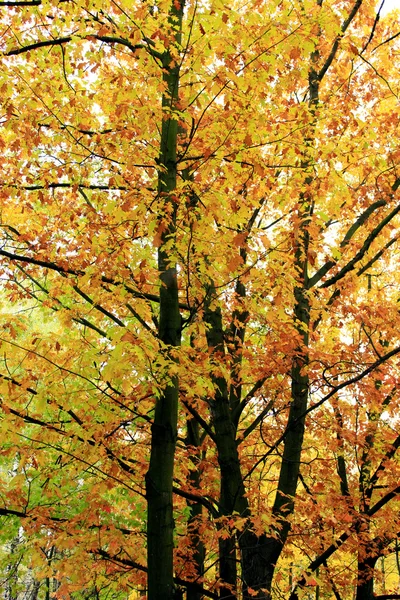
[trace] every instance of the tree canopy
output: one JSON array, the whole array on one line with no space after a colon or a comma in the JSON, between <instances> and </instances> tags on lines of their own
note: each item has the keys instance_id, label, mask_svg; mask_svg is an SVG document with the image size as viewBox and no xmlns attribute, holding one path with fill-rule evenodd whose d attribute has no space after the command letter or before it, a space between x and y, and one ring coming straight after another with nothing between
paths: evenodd
<instances>
[{"instance_id":1,"label":"tree canopy","mask_svg":"<svg viewBox=\"0 0 400 600\"><path fill-rule=\"evenodd\" d=\"M400 228L399 69L400 37L399 12L383 13L373 0L195 0L83 0L0 0L1 103L0 392L0 514L2 518L0 572L7 599L41 598L109 600L144 595L150 600L325 598L368 600L400 597L398 587L400 400L399 395L399 242ZM397 557L398 577L390 586L376 566L392 554Z\"/></svg>"}]
</instances>

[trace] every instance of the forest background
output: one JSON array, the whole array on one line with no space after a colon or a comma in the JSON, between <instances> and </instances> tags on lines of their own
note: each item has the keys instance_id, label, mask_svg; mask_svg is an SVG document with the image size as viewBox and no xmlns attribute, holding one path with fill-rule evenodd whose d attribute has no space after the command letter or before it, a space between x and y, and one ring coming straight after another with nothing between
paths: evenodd
<instances>
[{"instance_id":1,"label":"forest background","mask_svg":"<svg viewBox=\"0 0 400 600\"><path fill-rule=\"evenodd\" d=\"M155 600L335 598L339 600L400 598L399 576L387 577L384 567L399 571L399 279L400 150L399 145L400 36L399 13L369 0L221 0L187 1L1 0L1 202L0 447L1 583L6 600L147 598Z\"/></svg>"}]
</instances>

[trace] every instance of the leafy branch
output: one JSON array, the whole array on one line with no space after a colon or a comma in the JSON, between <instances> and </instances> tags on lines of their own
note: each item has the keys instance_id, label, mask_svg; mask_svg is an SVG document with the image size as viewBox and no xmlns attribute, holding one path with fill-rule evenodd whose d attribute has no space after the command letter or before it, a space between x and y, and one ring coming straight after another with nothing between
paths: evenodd
<instances>
[{"instance_id":1,"label":"leafy branch","mask_svg":"<svg viewBox=\"0 0 400 600\"><path fill-rule=\"evenodd\" d=\"M134 53L138 50L143 49L157 59L161 59L163 55L147 45L139 44L133 44L124 38L114 36L100 35L91 33L84 36L79 36L81 39L101 41L111 45L117 44L126 47ZM69 36L46 40L41 40L28 45L2 52L4 56L13 56L23 54L33 50L45 47L58 46L69 43L73 40L73 36L69 35Z\"/></svg>"}]
</instances>

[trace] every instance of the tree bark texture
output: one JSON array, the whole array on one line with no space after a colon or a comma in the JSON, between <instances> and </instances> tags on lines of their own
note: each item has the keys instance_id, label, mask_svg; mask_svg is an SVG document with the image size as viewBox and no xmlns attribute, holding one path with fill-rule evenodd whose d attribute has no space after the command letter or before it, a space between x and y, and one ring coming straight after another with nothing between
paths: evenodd
<instances>
[{"instance_id":1,"label":"tree bark texture","mask_svg":"<svg viewBox=\"0 0 400 600\"><path fill-rule=\"evenodd\" d=\"M146 493L148 506L147 527L148 559L148 600L173 600L176 596L173 575L174 522L173 515L173 475L177 429L178 403L178 378L172 375L157 401L152 428L150 463L146 478ZM159 216L168 223L161 233L160 246L158 252L158 266L160 281L160 292L159 337L165 357L172 363L175 359L170 350L180 345L181 331L181 318L178 299L177 269L165 244L175 237L176 219L176 204L171 196L176 186L177 174L176 157L177 153L178 127L177 120L170 117L178 99L179 81L179 65L174 61L168 48L163 52L163 80L167 88L162 99L162 105L165 112L161 128L160 155L160 165L158 189L159 194L164 200L164 213ZM169 20L171 36L170 44L180 45L183 11L183 5L178 2L171 5Z\"/></svg>"}]
</instances>

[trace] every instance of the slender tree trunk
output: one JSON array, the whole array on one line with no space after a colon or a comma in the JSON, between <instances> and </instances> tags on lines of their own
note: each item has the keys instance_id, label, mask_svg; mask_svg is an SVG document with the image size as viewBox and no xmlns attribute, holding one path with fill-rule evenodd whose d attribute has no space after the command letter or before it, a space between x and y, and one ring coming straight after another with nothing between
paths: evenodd
<instances>
[{"instance_id":1,"label":"slender tree trunk","mask_svg":"<svg viewBox=\"0 0 400 600\"><path fill-rule=\"evenodd\" d=\"M310 309L308 274L308 260L309 240L308 223L313 211L313 199L304 193L299 199L299 207L296 221L300 224L295 232L294 254L297 284L294 290L294 314L299 343L292 360L291 373L291 401L287 423L277 490L272 512L278 523L272 536L263 535L259 539L257 567L251 563L242 567L247 586L258 592L257 599L267 599L271 597L272 582L277 562L286 542L290 529L290 517L294 510L294 502L300 471L300 464L305 428L305 412L307 408L309 391L309 378L307 372L309 343ZM319 79L313 64L319 55L315 52L311 57L311 65L309 73L309 108L311 117L310 130L305 140L307 148L312 146L315 111L318 103ZM306 154L302 164L305 174L306 188L312 184L313 178L309 172L310 160Z\"/></svg>"},{"instance_id":2,"label":"slender tree trunk","mask_svg":"<svg viewBox=\"0 0 400 600\"><path fill-rule=\"evenodd\" d=\"M146 493L148 505L147 528L148 558L148 600L173 600L176 596L173 575L174 522L173 517L173 473L177 432L178 398L178 377L172 376L157 401L152 429L150 463L146 478ZM167 88L162 99L162 105L165 112L161 127L159 193L164 200L164 214L160 214L160 245L158 253L158 267L160 279L160 292L159 339L165 347L165 355L172 363L175 359L171 350L180 345L181 331L181 318L178 299L177 269L170 256L170 252L166 248L166 242L174 238L176 223L176 203L171 194L176 187L177 171L176 163L178 132L177 120L170 117L178 98L179 80L179 66L167 48L162 56L163 70L163 80ZM169 44L180 44L183 11L183 5L178 2L172 3L169 16L171 38Z\"/></svg>"},{"instance_id":3,"label":"slender tree trunk","mask_svg":"<svg viewBox=\"0 0 400 600\"><path fill-rule=\"evenodd\" d=\"M275 566L289 532L289 526L286 517L292 513L300 466L300 458L304 434L304 419L303 414L307 407L308 389L308 379L303 369L307 361L307 354L304 350L308 343L309 306L305 288L298 287L295 292L296 296L295 313L304 344L299 349L292 368L292 402L288 418L287 435L284 446L282 463L277 493L273 511L280 523L273 536L257 535L252 531L250 521L238 535L241 558L243 589L243 600L250 600L257 591L257 598L269 598ZM242 517L251 517L242 475L236 441L236 429L233 422L226 380L222 377L214 377L214 383L216 391L212 404L212 417L216 439L221 478L220 505L222 515L230 516L235 512ZM234 598L237 583L236 542L234 532L220 540L220 578L228 587L220 589L221 598ZM208 324L207 339L214 356L221 358L224 352L224 342L221 312L219 308L206 308L205 317ZM299 251L298 260L304 270L303 253ZM212 285L209 293L211 302L213 295Z\"/></svg>"},{"instance_id":4,"label":"slender tree trunk","mask_svg":"<svg viewBox=\"0 0 400 600\"><path fill-rule=\"evenodd\" d=\"M4 596L5 600L17 600L17 592L16 588L18 581L18 560L13 561L14 555L17 549L20 542L19 534L17 534L11 542L9 546L9 551L10 561L6 569L6 579L5 592Z\"/></svg>"},{"instance_id":5,"label":"slender tree trunk","mask_svg":"<svg viewBox=\"0 0 400 600\"><path fill-rule=\"evenodd\" d=\"M235 440L236 434L231 418L228 389L226 380L221 376L213 376L215 395L211 402L211 411L217 447L217 453L221 479L219 500L221 516L231 516L235 510L241 514L243 510L247 511L247 501L244 497L244 487L240 470L239 457ZM236 598L237 575L236 552L236 541L235 532L227 530L219 541L219 575L222 582L227 585L220 588L220 597L226 599ZM207 331L207 343L217 361L224 355L224 339L221 310L218 306L211 309L210 304L214 301L215 291L211 283L208 293L208 300L205 307L205 320L209 327Z\"/></svg>"},{"instance_id":6,"label":"slender tree trunk","mask_svg":"<svg viewBox=\"0 0 400 600\"><path fill-rule=\"evenodd\" d=\"M255 597L262 599L270 599L275 566L285 544L290 530L289 518L294 510L294 500L298 481L305 426L304 414L307 408L309 389L309 381L307 373L310 317L310 306L308 284L308 253L309 241L308 224L313 205L312 199L305 195L300 199L297 220L299 224L294 247L297 284L294 290L294 314L299 343L293 358L291 372L291 399L278 484L273 510L277 525L272 535L257 535L252 531L250 519L238 536L241 558L243 600L250 600ZM234 386L228 391L225 379L217 375L214 379L215 396L211 406L221 477L220 507L223 515L231 515L235 511L242 517L250 517L251 513L245 491L236 441L236 431L237 425L232 416L240 401L240 386ZM223 597L232 598L236 587L237 575L234 534L220 541L220 577L229 586L222 591ZM224 336L220 308L209 309L214 295L213 286L210 285L208 307L205 312L205 318L208 325L207 342L215 357L221 357L225 353ZM318 83L316 71L311 67L309 76L310 90L310 113L313 118L318 103ZM306 155L303 165L307 187L312 183L312 177L309 173L309 161ZM242 327L237 343L243 344L246 315L244 310ZM235 354L234 368L240 369L240 352ZM311 147L313 119L307 143ZM245 295L245 289L236 289L240 297Z\"/></svg>"},{"instance_id":7,"label":"slender tree trunk","mask_svg":"<svg viewBox=\"0 0 400 600\"><path fill-rule=\"evenodd\" d=\"M301 452L303 443L305 422L304 413L307 407L308 391L308 378L304 371L304 367L307 363L307 354L309 315L309 303L304 289L298 287L295 292L296 298L295 312L299 325L298 330L302 332L304 347L299 348L299 352L293 363L292 370L292 400L287 423L287 434L284 445L278 487L272 513L277 518L278 524L272 537L265 534L257 536L250 530L243 532L240 538L240 543L242 558L243 599L248 600L252 598L267 599L271 598L271 589L276 563L286 542L291 527L288 520L294 509L294 500L299 476ZM253 591L258 592L255 597ZM252 591L248 592L249 587Z\"/></svg>"},{"instance_id":8,"label":"slender tree trunk","mask_svg":"<svg viewBox=\"0 0 400 600\"><path fill-rule=\"evenodd\" d=\"M374 585L373 569L374 569L378 557L370 557L366 559L359 558L358 563L357 581L356 598L355 600L374 600L375 596L373 591Z\"/></svg>"},{"instance_id":9,"label":"slender tree trunk","mask_svg":"<svg viewBox=\"0 0 400 600\"><path fill-rule=\"evenodd\" d=\"M30 591L29 596L29 600L37 600L38 597L41 584L41 582L36 580L34 580L32 585L32 589Z\"/></svg>"},{"instance_id":10,"label":"slender tree trunk","mask_svg":"<svg viewBox=\"0 0 400 600\"><path fill-rule=\"evenodd\" d=\"M191 512L188 523L192 548L192 560L195 566L196 574L201 577L204 573L205 548L201 540L199 529L199 520L202 515L202 505L198 502L188 500L188 505ZM193 417L187 420L187 432L186 443L191 449L191 460L195 467L189 471L189 484L200 491L201 479L201 475L198 466L200 458L200 448L199 425ZM201 600L202 594L196 589L188 584L187 589L187 596L186 600Z\"/></svg>"},{"instance_id":11,"label":"slender tree trunk","mask_svg":"<svg viewBox=\"0 0 400 600\"><path fill-rule=\"evenodd\" d=\"M294 510L294 501L300 470L300 462L304 436L305 424L304 414L307 408L309 389L309 380L307 372L310 317L310 304L308 294L307 260L309 240L307 224L312 211L312 200L306 197L301 198L298 219L300 224L295 242L295 266L297 273L297 284L294 290L294 314L299 343L292 360L291 375L291 401L287 423L277 490L272 512L277 521L272 537L265 534L258 536L249 528L240 535L243 588L243 600L249 600L253 598L270 599L275 566L285 544L290 530L289 518ZM310 184L312 180L308 175L305 183Z\"/></svg>"},{"instance_id":12,"label":"slender tree trunk","mask_svg":"<svg viewBox=\"0 0 400 600\"><path fill-rule=\"evenodd\" d=\"M249 600L255 597L254 590L258 599L269 599L275 567L289 532L289 524L287 518L294 511L294 499L299 475L301 451L303 442L305 420L303 415L307 407L308 391L308 378L303 369L307 363L307 354L304 350L308 343L309 305L305 288L297 288L296 293L296 302L295 311L304 344L300 347L292 368L292 401L288 419L287 429L277 494L273 509L274 515L278 518L279 526L272 537L265 535L257 536L251 529L250 523L240 532L238 538L241 555L243 590L243 600ZM215 377L215 397L212 403L212 415L216 439L221 478L220 506L222 515L232 515L234 511L242 517L250 517L250 511L240 468L240 462L236 442L236 431L230 410L226 381L221 377ZM235 537L233 533L220 541L220 578L228 585L220 590L221 598L235 598L237 575L235 543ZM206 320L210 327L207 334L209 345L217 356L223 353L222 317L218 308L206 313Z\"/></svg>"},{"instance_id":13,"label":"slender tree trunk","mask_svg":"<svg viewBox=\"0 0 400 600\"><path fill-rule=\"evenodd\" d=\"M214 376L213 381L216 393L211 403L212 420L214 428L221 483L219 501L221 516L231 517L235 513L243 517L250 517L250 510L245 490L236 440L236 425L233 421L234 410L237 405L237 388L229 393L226 381L222 376ZM261 579L264 584L265 565L263 559L262 547L266 540L265 536L259 537L252 531L250 521L237 533L235 529L225 525L224 534L219 541L219 573L221 581L226 585L220 588L220 598L225 600L236 598L237 584L238 579L236 546L239 545L241 555L243 600L247 600L253 597L252 592L248 592L248 587L253 588L254 581ZM214 289L211 284L209 291L209 301L206 305L205 318L208 325L207 336L208 345L216 359L220 360L224 352L224 335L221 311L219 307L210 308L214 299Z\"/></svg>"}]
</instances>

